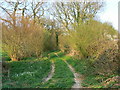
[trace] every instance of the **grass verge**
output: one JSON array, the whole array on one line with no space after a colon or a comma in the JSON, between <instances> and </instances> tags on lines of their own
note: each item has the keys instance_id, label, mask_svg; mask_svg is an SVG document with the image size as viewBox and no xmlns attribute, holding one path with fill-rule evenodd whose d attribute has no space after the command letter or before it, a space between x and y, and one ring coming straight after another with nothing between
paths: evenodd
<instances>
[{"instance_id":1,"label":"grass verge","mask_svg":"<svg viewBox=\"0 0 120 90\"><path fill-rule=\"evenodd\" d=\"M65 59L68 63L74 67L76 71L84 76L84 81L83 79L82 85L83 87L96 88L111 88L113 84L118 83L116 82L115 82L111 84L111 83L107 85L108 86L103 85L103 82L108 79L112 76L116 76L117 75L112 75L108 77L109 76L106 77L102 75L98 75L95 73L95 69L92 65L92 61L91 63L90 60L80 60L72 59L74 58L67 56L65 56L61 59ZM114 87L117 88L119 87Z\"/></svg>"},{"instance_id":2,"label":"grass verge","mask_svg":"<svg viewBox=\"0 0 120 90\"><path fill-rule=\"evenodd\" d=\"M7 72L3 73L3 88L34 88L41 83L43 78L46 76L47 76L51 69L51 64L49 60L37 60L33 61L29 60L31 61L26 61L12 62L8 62L6 63L8 67L9 68Z\"/></svg>"}]
</instances>

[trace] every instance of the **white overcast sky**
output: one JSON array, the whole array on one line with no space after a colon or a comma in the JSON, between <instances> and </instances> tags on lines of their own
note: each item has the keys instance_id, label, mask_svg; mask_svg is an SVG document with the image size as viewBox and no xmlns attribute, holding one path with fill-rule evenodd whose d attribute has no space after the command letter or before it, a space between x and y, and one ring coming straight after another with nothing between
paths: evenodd
<instances>
[{"instance_id":1,"label":"white overcast sky","mask_svg":"<svg viewBox=\"0 0 120 90\"><path fill-rule=\"evenodd\" d=\"M101 22L108 22L112 23L113 27L118 30L118 3L120 0L104 0L105 2L105 4L103 8L99 14L98 15Z\"/></svg>"}]
</instances>

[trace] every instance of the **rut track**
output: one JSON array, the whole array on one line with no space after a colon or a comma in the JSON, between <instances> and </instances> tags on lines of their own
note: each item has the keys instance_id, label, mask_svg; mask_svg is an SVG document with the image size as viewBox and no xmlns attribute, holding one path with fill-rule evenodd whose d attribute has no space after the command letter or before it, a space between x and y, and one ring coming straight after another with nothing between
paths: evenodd
<instances>
[{"instance_id":1,"label":"rut track","mask_svg":"<svg viewBox=\"0 0 120 90\"><path fill-rule=\"evenodd\" d=\"M43 83L47 82L48 81L53 77L55 70L55 65L53 61L52 62L51 68L52 67L51 71L48 75L48 76L43 79Z\"/></svg>"},{"instance_id":2,"label":"rut track","mask_svg":"<svg viewBox=\"0 0 120 90\"><path fill-rule=\"evenodd\" d=\"M74 79L75 83L72 87L73 88L82 88L81 84L82 82L81 76L82 77L80 74L76 73L73 67L64 60L63 60L68 66L73 74L74 75Z\"/></svg>"}]
</instances>

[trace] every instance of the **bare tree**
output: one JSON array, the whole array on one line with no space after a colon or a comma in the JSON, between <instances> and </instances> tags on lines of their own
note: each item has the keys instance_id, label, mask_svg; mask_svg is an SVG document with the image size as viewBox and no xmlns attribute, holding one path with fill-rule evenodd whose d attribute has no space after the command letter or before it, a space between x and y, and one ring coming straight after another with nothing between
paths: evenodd
<instances>
[{"instance_id":1,"label":"bare tree","mask_svg":"<svg viewBox=\"0 0 120 90\"><path fill-rule=\"evenodd\" d=\"M102 7L103 3L99 2L89 2L85 1L83 2L61 2L53 3L53 8L54 6L53 11L55 12L52 12L52 15L54 15L55 19L62 23L62 24L68 31L71 27L71 24L77 24L82 23L92 18L94 18L99 9Z\"/></svg>"},{"instance_id":2,"label":"bare tree","mask_svg":"<svg viewBox=\"0 0 120 90\"><path fill-rule=\"evenodd\" d=\"M34 4L34 1L30 2L26 2L26 1L23 2L19 1L13 2L9 2L6 0L4 0L0 6L1 10L2 9L6 16L2 17L1 15L0 18L1 19L3 23L2 27L3 35L2 33L3 38L2 42L3 44L3 48L8 54L11 58L11 60L15 61L27 56L31 56L33 53L36 56L40 56L43 49L42 50L43 46L42 44L43 40L43 35L44 35L42 26L38 23L38 19L36 19L38 16L40 20L41 9L40 11L40 9L43 2L35 2ZM30 10L33 12L28 13L28 10ZM32 17L28 17L30 13L31 16L32 14ZM32 9L29 8L32 6ZM42 13L41 17L43 15ZM32 39L33 41L33 42L31 41ZM35 47L35 48L32 47L36 46ZM8 4L8 8L7 6Z\"/></svg>"},{"instance_id":3,"label":"bare tree","mask_svg":"<svg viewBox=\"0 0 120 90\"><path fill-rule=\"evenodd\" d=\"M6 13L9 19L7 19L0 17L0 19L7 23L9 23L15 30L16 22L16 14L18 7L20 4L20 2L18 1L14 2L10 2L6 0L3 2L2 3L0 6L0 7L3 11L3 14L5 11L5 15ZM4 7L7 5L8 5L8 7Z\"/></svg>"}]
</instances>

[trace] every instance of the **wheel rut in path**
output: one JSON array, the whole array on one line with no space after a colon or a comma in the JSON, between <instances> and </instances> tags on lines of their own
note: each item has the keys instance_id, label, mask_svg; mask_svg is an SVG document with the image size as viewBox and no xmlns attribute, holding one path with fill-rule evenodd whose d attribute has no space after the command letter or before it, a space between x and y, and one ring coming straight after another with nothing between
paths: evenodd
<instances>
[{"instance_id":1,"label":"wheel rut in path","mask_svg":"<svg viewBox=\"0 0 120 90\"><path fill-rule=\"evenodd\" d=\"M71 65L66 62L68 61L63 60L68 66L73 74L74 74L74 78L75 84L71 87L74 88L82 88L81 84L82 82L81 76L82 77L80 74L76 73L74 69Z\"/></svg>"},{"instance_id":2,"label":"wheel rut in path","mask_svg":"<svg viewBox=\"0 0 120 90\"><path fill-rule=\"evenodd\" d=\"M55 70L55 65L53 60L52 63L51 67L52 67L51 71L48 75L48 76L43 79L43 83L47 82L48 81L53 77Z\"/></svg>"}]
</instances>

